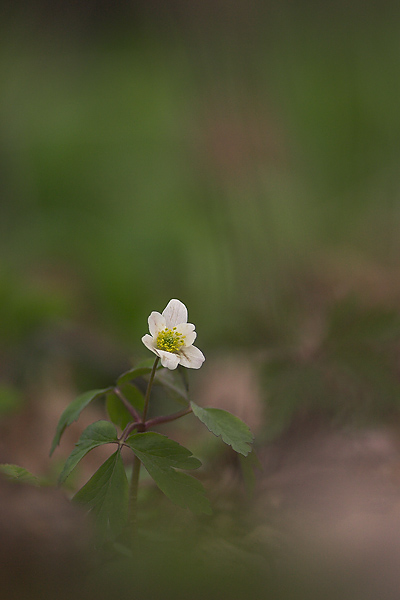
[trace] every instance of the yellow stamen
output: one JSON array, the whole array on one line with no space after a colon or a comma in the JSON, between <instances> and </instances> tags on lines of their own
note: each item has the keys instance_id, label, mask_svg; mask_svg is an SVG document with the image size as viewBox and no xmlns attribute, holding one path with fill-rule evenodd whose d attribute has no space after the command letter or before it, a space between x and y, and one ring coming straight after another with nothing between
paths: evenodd
<instances>
[{"instance_id":1,"label":"yellow stamen","mask_svg":"<svg viewBox=\"0 0 400 600\"><path fill-rule=\"evenodd\" d=\"M156 340L157 348L169 352L178 352L184 344L185 336L182 334L176 331L176 326L172 329L165 329L159 332Z\"/></svg>"}]
</instances>

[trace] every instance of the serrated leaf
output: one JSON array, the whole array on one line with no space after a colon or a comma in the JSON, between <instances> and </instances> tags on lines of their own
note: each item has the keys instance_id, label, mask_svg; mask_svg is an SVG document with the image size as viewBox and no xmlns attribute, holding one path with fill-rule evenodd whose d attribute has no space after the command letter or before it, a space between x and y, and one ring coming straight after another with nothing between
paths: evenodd
<instances>
[{"instance_id":1,"label":"serrated leaf","mask_svg":"<svg viewBox=\"0 0 400 600\"><path fill-rule=\"evenodd\" d=\"M166 496L174 503L184 508L188 508L197 514L211 514L211 507L206 497L204 488L198 480L180 471L176 471L175 468L195 469L201 465L200 461L191 455L190 451L164 436L153 432L133 434L129 439L127 443L133 450L157 485Z\"/></svg>"},{"instance_id":2,"label":"serrated leaf","mask_svg":"<svg viewBox=\"0 0 400 600\"><path fill-rule=\"evenodd\" d=\"M84 486L74 496L73 501L84 506L94 515L98 531L101 537L113 537L119 534L127 524L128 512L128 508L129 486L119 449L112 456L107 459Z\"/></svg>"},{"instance_id":3,"label":"serrated leaf","mask_svg":"<svg viewBox=\"0 0 400 600\"><path fill-rule=\"evenodd\" d=\"M61 437L67 426L71 425L74 421L78 419L81 412L89 403L107 393L111 388L105 388L107 389L96 390L92 390L84 393L79 396L65 409L60 418L57 426L55 436L54 436L50 452L50 456L52 455L56 447L60 442Z\"/></svg>"},{"instance_id":4,"label":"serrated leaf","mask_svg":"<svg viewBox=\"0 0 400 600\"><path fill-rule=\"evenodd\" d=\"M24 468L17 465L11 464L0 464L0 471L4 474L6 478L14 482L30 484L36 487L40 487L40 482L39 478L34 475Z\"/></svg>"},{"instance_id":5,"label":"serrated leaf","mask_svg":"<svg viewBox=\"0 0 400 600\"><path fill-rule=\"evenodd\" d=\"M201 466L201 462L196 458L192 454L189 450L178 443L161 434L154 432L146 432L144 433L138 433L130 436L126 443L136 454L145 453L149 460L152 458L157 461L160 466L180 468L183 469L196 469Z\"/></svg>"},{"instance_id":6,"label":"serrated leaf","mask_svg":"<svg viewBox=\"0 0 400 600\"><path fill-rule=\"evenodd\" d=\"M101 445L109 443L117 442L117 434L113 425L107 421L99 421L90 425L85 429L77 443L75 448L69 456L59 477L59 484L63 483L82 458L91 450Z\"/></svg>"},{"instance_id":7,"label":"serrated leaf","mask_svg":"<svg viewBox=\"0 0 400 600\"><path fill-rule=\"evenodd\" d=\"M150 373L152 369L154 364L154 360L152 359L147 359L139 363L133 368L127 371L120 376L117 380L117 386L119 387L125 383L128 383L139 377L143 376ZM161 364L157 367L161 369Z\"/></svg>"},{"instance_id":8,"label":"serrated leaf","mask_svg":"<svg viewBox=\"0 0 400 600\"><path fill-rule=\"evenodd\" d=\"M233 448L237 452L245 456L251 451L251 447L254 437L249 427L239 418L225 410L213 408L204 408L200 407L193 402L190 403L194 414L215 436L221 436L222 440Z\"/></svg>"}]
</instances>

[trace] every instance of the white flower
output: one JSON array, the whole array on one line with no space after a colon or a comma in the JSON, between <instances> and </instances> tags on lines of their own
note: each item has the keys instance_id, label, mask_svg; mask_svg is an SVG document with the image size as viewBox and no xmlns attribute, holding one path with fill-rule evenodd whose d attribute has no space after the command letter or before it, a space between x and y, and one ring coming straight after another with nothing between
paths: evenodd
<instances>
[{"instance_id":1,"label":"white flower","mask_svg":"<svg viewBox=\"0 0 400 600\"><path fill-rule=\"evenodd\" d=\"M171 370L176 369L179 363L185 367L197 369L200 368L205 359L203 354L193 343L196 337L195 327L192 323L187 323L188 314L186 306L177 299L172 299L161 314L158 312L153 311L148 318L149 330L151 335L147 334L141 338L146 347L159 356L161 360L161 364Z\"/></svg>"}]
</instances>

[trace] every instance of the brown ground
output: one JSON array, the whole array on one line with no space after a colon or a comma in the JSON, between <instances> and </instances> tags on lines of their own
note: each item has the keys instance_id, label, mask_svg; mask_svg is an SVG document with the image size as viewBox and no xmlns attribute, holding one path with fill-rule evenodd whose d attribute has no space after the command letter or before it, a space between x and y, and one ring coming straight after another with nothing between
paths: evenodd
<instances>
[{"instance_id":1,"label":"brown ground","mask_svg":"<svg viewBox=\"0 0 400 600\"><path fill-rule=\"evenodd\" d=\"M265 538L275 539L283 563L295 569L306 578L322 586L321 593L336 592L343 589L344 598L400 598L400 437L395 429L388 428L345 432L335 430L326 425L309 422L291 430L281 441L261 451L261 461L266 467L259 479L256 497L256 519L261 523L252 534L260 539Z\"/></svg>"},{"instance_id":2,"label":"brown ground","mask_svg":"<svg viewBox=\"0 0 400 600\"><path fill-rule=\"evenodd\" d=\"M272 548L278 568L295 581L295 587L300 597L302 588L306 597L357 599L396 599L400 597L400 436L396 426L364 430L338 430L320 420L306 420L296 425L280 440L258 450L263 469L259 474L252 506L251 527L245 542L256 549ZM37 578L38 574L50 585L49 598L53 594L51 586L68 577L69 567L74 562L87 538L86 528L80 512L73 509L61 491L52 489L37 489L0 481L0 519L2 598L11 598L10 590L17 579L21 584L21 590L14 590L16 598L45 597L44 592L29 586L29 580ZM22 415L4 419L0 425L0 462L16 462L42 476L49 467L48 450L55 425L63 408L72 398L68 391L56 393L58 397L42 395L42 400ZM256 391L249 395L253 379L251 373L243 369L236 382L233 374L238 371L228 365L230 388L218 396L218 384L211 372L207 383L198 392L206 395L209 385L214 391L207 404L231 409L240 415L240 397L246 389L248 402L257 402ZM69 453L81 430L91 421L104 417L93 408L67 434L62 446L55 454L56 461ZM105 457L98 455L85 465L88 472ZM39 428L43 417L46 428L42 445ZM84 568L80 557L74 567L75 573ZM15 438L26 440L16 451ZM261 419L260 408L251 413ZM225 404L236 401L236 410Z\"/></svg>"}]
</instances>

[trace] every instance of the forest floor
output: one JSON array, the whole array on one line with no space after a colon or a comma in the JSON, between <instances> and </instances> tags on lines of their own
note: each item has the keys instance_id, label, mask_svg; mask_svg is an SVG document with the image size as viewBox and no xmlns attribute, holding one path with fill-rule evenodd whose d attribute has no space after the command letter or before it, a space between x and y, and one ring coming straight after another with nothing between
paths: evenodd
<instances>
[{"instance_id":1,"label":"forest floor","mask_svg":"<svg viewBox=\"0 0 400 600\"><path fill-rule=\"evenodd\" d=\"M258 479L255 506L258 536L275 540L281 559L289 569L295 569L302 579L314 582L315 590L329 598L329 593L335 593L334 597L380 599L399 598L400 582L400 437L395 427L340 431L325 422L311 420L293 426L283 438L263 450L260 455L264 469Z\"/></svg>"},{"instance_id":2,"label":"forest floor","mask_svg":"<svg viewBox=\"0 0 400 600\"><path fill-rule=\"evenodd\" d=\"M400 434L396 424L366 429L336 428L325 419L309 418L297 422L279 439L258 449L262 470L258 471L255 492L248 506L251 512L247 542L257 548L270 548L275 557L277 568L293 580L297 591L305 590L304 597L353 599L396 600L400 595ZM71 556L78 556L89 535L82 514L73 509L61 490L14 485L0 480L0 536L2 544L0 575L11 582L23 571L28 574L47 564L42 576L48 580L59 571L55 564L70 564ZM0 444L1 462L17 463L39 474L49 468L48 450L57 420L65 405L73 399L69 392L53 394L50 390L48 397L42 394L40 403L36 402L22 414L5 419L0 425ZM89 407L88 412L66 432L63 444L70 451L83 428L95 419L104 418L96 407ZM222 400L210 398L210 404L227 408ZM251 377L243 373L243 389L247 389ZM88 458L85 475L96 465ZM231 382L232 390L240 390L239 382ZM29 583L29 598L35 598L35 592ZM36 597L46 597L40 585ZM219 388L211 376L210 384L214 390ZM223 490L225 478L221 476L219 485ZM101 461L105 459L101 454L92 460ZM232 485L227 477L227 494ZM240 416L240 402L234 411ZM16 445L16 439L24 440L24 444ZM47 556L53 557L55 563L47 561ZM2 592L9 594L5 585ZM201 395L208 390L200 388Z\"/></svg>"}]
</instances>

